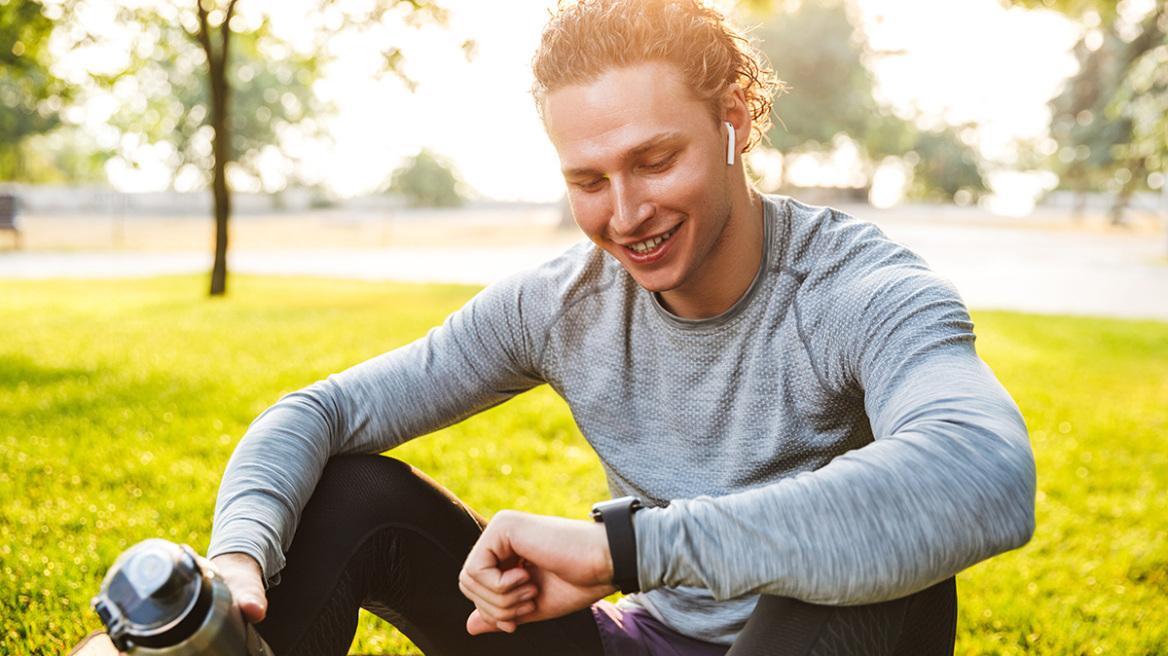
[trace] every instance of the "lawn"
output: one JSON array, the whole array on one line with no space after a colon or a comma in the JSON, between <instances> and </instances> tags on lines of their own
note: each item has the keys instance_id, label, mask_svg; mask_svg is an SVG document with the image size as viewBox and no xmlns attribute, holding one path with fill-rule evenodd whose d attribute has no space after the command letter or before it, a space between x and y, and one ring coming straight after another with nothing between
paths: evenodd
<instances>
[{"instance_id":1,"label":"lawn","mask_svg":"<svg viewBox=\"0 0 1168 656\"><path fill-rule=\"evenodd\" d=\"M0 281L0 611L0 654L60 654L100 623L87 605L116 554L144 538L159 536L206 549L218 479L232 448L253 418L282 394L421 335L474 293L474 288L235 276L229 299L208 300L202 276L118 281ZM1163 654L1168 641L1168 400L1168 324L976 312L980 351L1018 401L1028 421L1039 467L1038 532L1029 546L968 570L958 578L961 609L957 654ZM543 387L465 423L414 442L394 452L425 470L487 516L502 507L584 518L591 502L608 494L598 465L559 398ZM410 653L409 643L374 618L364 615L354 652Z\"/></svg>"}]
</instances>

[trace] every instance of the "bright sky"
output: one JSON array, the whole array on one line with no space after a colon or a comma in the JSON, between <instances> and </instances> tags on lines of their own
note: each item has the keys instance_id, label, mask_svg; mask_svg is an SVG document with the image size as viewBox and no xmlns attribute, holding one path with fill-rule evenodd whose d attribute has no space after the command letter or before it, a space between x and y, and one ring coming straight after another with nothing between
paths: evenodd
<instances>
[{"instance_id":1,"label":"bright sky","mask_svg":"<svg viewBox=\"0 0 1168 656\"><path fill-rule=\"evenodd\" d=\"M877 70L883 99L893 105L913 106L957 124L971 121L982 125L981 137L986 155L997 156L1013 135L1044 135L1050 118L1046 103L1058 90L1062 80L1078 68L1069 51L1080 35L1075 26L1056 12L1005 9L995 0L859 0L871 45L878 50L904 50L905 56L886 58Z\"/></svg>"},{"instance_id":2,"label":"bright sky","mask_svg":"<svg viewBox=\"0 0 1168 656\"><path fill-rule=\"evenodd\" d=\"M391 78L381 85L374 82L366 70L346 64L335 70L321 94L333 95L342 112L332 128L337 142L333 184L343 196L379 186L402 160L425 146L455 161L464 179L482 195L502 199L554 200L562 194L563 184L555 154L546 137L530 96L530 61L554 0L509 0L504 4L478 0L448 0L442 4L453 11L448 28L429 27L400 34L408 74L419 83L413 95ZM477 56L468 63L458 47L469 37L478 41ZM375 50L376 45L353 42L353 61L365 59L360 50Z\"/></svg>"},{"instance_id":3,"label":"bright sky","mask_svg":"<svg viewBox=\"0 0 1168 656\"><path fill-rule=\"evenodd\" d=\"M341 113L331 125L337 143L328 150L320 150L312 161L341 196L374 191L386 182L391 171L423 145L455 161L464 179L483 197L545 201L558 199L564 191L555 154L544 134L530 98L530 59L554 0L509 0L506 4L473 0L444 0L453 13L448 28L428 27L379 35L400 45L407 58L406 71L419 83L413 95L391 76L380 83L371 76L379 42L349 38L337 64L318 91L335 102ZM857 0L872 45L879 50L903 51L904 55L884 58L877 71L880 94L889 103L953 121L974 121L985 127L980 134L984 154L1000 157L1012 136L1044 136L1049 118L1045 103L1076 66L1068 51L1079 35L1078 29L1056 13L1003 9L997 0ZM468 63L458 48L467 37L478 41L478 56ZM293 8L287 14L304 16Z\"/></svg>"}]
</instances>

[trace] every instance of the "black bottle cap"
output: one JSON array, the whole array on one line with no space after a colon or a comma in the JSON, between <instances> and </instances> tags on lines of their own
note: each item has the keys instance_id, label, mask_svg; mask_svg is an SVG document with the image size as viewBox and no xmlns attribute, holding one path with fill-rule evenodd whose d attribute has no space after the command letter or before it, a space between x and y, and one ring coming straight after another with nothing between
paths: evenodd
<instances>
[{"instance_id":1,"label":"black bottle cap","mask_svg":"<svg viewBox=\"0 0 1168 656\"><path fill-rule=\"evenodd\" d=\"M211 581L201 570L192 550L155 538L139 543L121 554L105 577L101 592L93 601L93 605L115 643L124 651L128 645L163 647L179 643L194 633L204 621L212 601Z\"/></svg>"}]
</instances>

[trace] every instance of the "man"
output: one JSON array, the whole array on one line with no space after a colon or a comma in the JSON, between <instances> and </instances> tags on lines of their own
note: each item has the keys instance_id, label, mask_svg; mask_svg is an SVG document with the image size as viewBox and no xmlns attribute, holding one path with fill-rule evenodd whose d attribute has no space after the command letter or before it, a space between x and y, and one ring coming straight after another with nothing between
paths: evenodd
<instances>
[{"instance_id":1,"label":"man","mask_svg":"<svg viewBox=\"0 0 1168 656\"><path fill-rule=\"evenodd\" d=\"M951 653L955 612L952 576L969 565L1027 542L1033 530L1034 464L1021 414L973 349L972 325L957 293L914 255L873 227L831 210L759 195L748 183L741 153L759 140L770 105L767 74L721 15L693 0L587 0L552 17L534 62L536 101L560 160L575 218L591 240L538 269L491 286L424 338L286 397L257 419L233 456L221 488L210 552L245 611L279 654L345 652L361 605L393 622L429 654L540 654ZM602 523L501 512L488 524L420 473L390 458L346 454L379 452L480 411L543 382L562 394L605 468L613 494L638 498L601 508ZM619 589L632 593L617 606L600 600ZM266 597L262 582L283 579Z\"/></svg>"}]
</instances>

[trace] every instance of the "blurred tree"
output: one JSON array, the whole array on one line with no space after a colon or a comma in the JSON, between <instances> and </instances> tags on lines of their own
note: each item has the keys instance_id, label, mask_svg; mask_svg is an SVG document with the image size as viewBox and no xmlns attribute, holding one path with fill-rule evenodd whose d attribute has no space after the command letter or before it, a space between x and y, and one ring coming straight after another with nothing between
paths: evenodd
<instances>
[{"instance_id":1,"label":"blurred tree","mask_svg":"<svg viewBox=\"0 0 1168 656\"><path fill-rule=\"evenodd\" d=\"M1114 196L1110 220L1119 223L1134 191L1148 185L1149 173L1156 174L1159 185L1165 185L1164 175L1168 170L1168 87L1168 0L1155 0L1143 9L1128 0L1001 0L1009 5L1057 10L1081 22L1086 31L1074 49L1080 68L1051 102L1052 116L1051 131L1059 146L1053 167L1063 185L1077 191L1076 213L1080 212L1087 191L1106 191Z\"/></svg>"},{"instance_id":2,"label":"blurred tree","mask_svg":"<svg viewBox=\"0 0 1168 656\"><path fill-rule=\"evenodd\" d=\"M947 127L936 131L915 131L910 159L914 165L914 176L909 195L918 198L941 200L956 200L961 204L966 204L976 199L986 189L979 164L980 158L972 147L962 141L960 137L963 128Z\"/></svg>"},{"instance_id":3,"label":"blurred tree","mask_svg":"<svg viewBox=\"0 0 1168 656\"><path fill-rule=\"evenodd\" d=\"M403 195L411 207L454 207L461 206L465 199L459 189L463 186L453 165L424 147L419 153L393 172L389 190Z\"/></svg>"},{"instance_id":4,"label":"blurred tree","mask_svg":"<svg viewBox=\"0 0 1168 656\"><path fill-rule=\"evenodd\" d=\"M1079 63L1079 72L1067 81L1062 90L1050 103L1052 118L1051 133L1060 146L1052 169L1060 176L1060 182L1077 192L1073 212L1077 217L1082 211L1088 190L1100 188L1100 181L1111 178L1116 167L1115 148L1130 136L1130 122L1107 119L1107 107L1123 76L1122 67L1118 65L1117 46L1122 44L1114 34L1107 34L1097 49L1089 49L1082 40L1075 46L1074 53Z\"/></svg>"},{"instance_id":5,"label":"blurred tree","mask_svg":"<svg viewBox=\"0 0 1168 656\"><path fill-rule=\"evenodd\" d=\"M1118 15L1118 2L1114 0L1001 0L1008 6L1018 6L1030 9L1047 9L1057 11L1072 17L1084 17L1093 12L1099 21L1110 23L1115 20ZM1095 22L1094 18L1091 22Z\"/></svg>"},{"instance_id":6,"label":"blurred tree","mask_svg":"<svg viewBox=\"0 0 1168 656\"><path fill-rule=\"evenodd\" d=\"M869 133L879 131L881 114L873 95L873 77L862 62L863 51L858 42L859 36L848 17L846 7L840 2L789 4L751 34L794 96L780 96L776 99L774 115L778 119L768 134L771 144L785 152L806 149L815 150L830 146L838 133L846 134L861 144L868 142Z\"/></svg>"},{"instance_id":7,"label":"blurred tree","mask_svg":"<svg viewBox=\"0 0 1168 656\"><path fill-rule=\"evenodd\" d=\"M139 166L143 157L161 159L173 179L189 189L209 183L213 193L216 234L210 293L215 296L226 293L228 230L231 207L231 177L258 180L271 192L284 187L297 169L294 160L281 150L282 140L290 136L319 138L320 118L330 110L313 95L313 84L320 76L323 56L300 52L272 34L268 17L260 15L250 21L236 13L238 0L230 0L223 9L209 8L206 0L186 9L171 4L120 9L120 21L133 36L126 68L101 79L103 85L125 100L108 122L122 133L115 148L119 157L132 166Z\"/></svg>"},{"instance_id":8,"label":"blurred tree","mask_svg":"<svg viewBox=\"0 0 1168 656\"><path fill-rule=\"evenodd\" d=\"M260 4L244 0L186 0L180 3L116 4L120 24L129 31L128 62L123 69L101 78L108 88L127 101L110 120L122 132L119 155L133 167L144 157L161 158L173 172L173 179L189 187L209 181L214 198L216 235L210 290L212 297L226 293L226 263L232 180L248 179L273 192L296 176L295 158L281 146L322 136L320 118L330 110L313 95L313 86L327 63L336 57L332 47L338 35L404 23L410 27L446 22L447 11L429 0L391 0L363 3L317 0L313 11L301 19L312 39L307 49L279 39L271 27L272 18ZM403 54L391 46L382 52L382 74L393 74L411 84L402 71ZM94 4L109 0L75 0L80 4Z\"/></svg>"},{"instance_id":9,"label":"blurred tree","mask_svg":"<svg viewBox=\"0 0 1168 656\"><path fill-rule=\"evenodd\" d=\"M130 54L126 67L108 76L98 76L103 86L122 101L108 122L121 134L114 147L116 155L131 166L143 165L145 156L161 160L171 178L171 185L186 189L210 183L215 166L213 146L215 131L211 118L209 75L197 75L207 58L178 21L162 20L157 14L124 10L122 20L138 45ZM234 180L248 179L252 187L275 192L297 179L297 158L281 144L286 137L323 138L321 120L334 109L316 98L312 86L321 77L321 57L297 51L272 34L267 20L262 20L255 28L232 35L232 65L224 70L230 91L228 156L225 161Z\"/></svg>"},{"instance_id":10,"label":"blurred tree","mask_svg":"<svg viewBox=\"0 0 1168 656\"><path fill-rule=\"evenodd\" d=\"M871 181L877 163L886 156L905 157L914 162L914 181L910 191L914 196L950 200L960 189L974 197L985 190L977 151L958 137L958 128L924 130L897 116L876 101L874 76L865 62L896 53L878 53L871 50L844 0L805 2L794 0L747 0L743 3L756 12L765 11L761 26L750 34L785 83L789 94L776 99L772 127L767 136L770 143L785 154L820 153L834 149L843 135L855 145L862 159L865 177Z\"/></svg>"},{"instance_id":11,"label":"blurred tree","mask_svg":"<svg viewBox=\"0 0 1168 656\"><path fill-rule=\"evenodd\" d=\"M1155 174L1163 193L1168 199L1168 182L1164 179L1168 170L1168 1L1161 0L1156 10L1141 22L1139 35L1130 42L1125 53L1128 64L1123 81L1114 94L1109 109L1118 117L1130 124L1130 139L1118 148L1117 156L1129 163L1130 176L1125 180L1120 177L1115 180L1122 185L1117 206L1122 210L1131 194L1138 187L1149 186L1150 174ZM1120 221L1120 215L1113 212L1113 221Z\"/></svg>"},{"instance_id":12,"label":"blurred tree","mask_svg":"<svg viewBox=\"0 0 1168 656\"><path fill-rule=\"evenodd\" d=\"M1131 143L1121 151L1129 159L1139 163L1151 174L1159 174L1156 178L1163 194L1168 198L1168 43L1163 43L1154 49L1146 52L1134 62L1124 82L1115 95L1114 105L1118 113L1129 118L1131 122Z\"/></svg>"},{"instance_id":13,"label":"blurred tree","mask_svg":"<svg viewBox=\"0 0 1168 656\"><path fill-rule=\"evenodd\" d=\"M53 28L52 20L45 14L43 4L37 0L21 0L14 2L0 2L0 180L26 180L27 173L21 146L29 137L46 133L60 125L60 110L70 99L70 88L51 72L48 44Z\"/></svg>"},{"instance_id":14,"label":"blurred tree","mask_svg":"<svg viewBox=\"0 0 1168 656\"><path fill-rule=\"evenodd\" d=\"M23 172L19 180L32 184L102 184L108 180L104 166L113 156L112 152L100 146L84 127L71 122L66 115L72 107L78 107L74 102L63 109L60 124L49 132L26 137L19 146L20 161Z\"/></svg>"}]
</instances>

